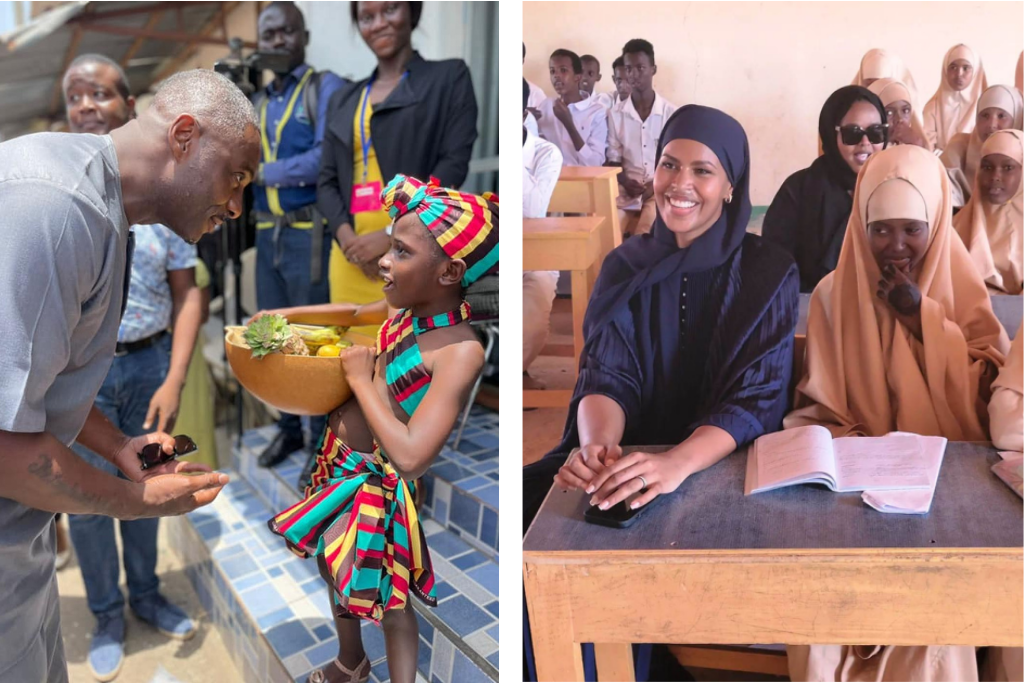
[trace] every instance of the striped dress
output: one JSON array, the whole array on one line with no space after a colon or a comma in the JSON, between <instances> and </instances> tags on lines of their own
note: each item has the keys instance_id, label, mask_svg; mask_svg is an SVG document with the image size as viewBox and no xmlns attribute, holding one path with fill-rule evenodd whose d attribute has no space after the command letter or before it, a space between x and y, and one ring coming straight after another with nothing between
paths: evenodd
<instances>
[{"instance_id":1,"label":"striped dress","mask_svg":"<svg viewBox=\"0 0 1024 683\"><path fill-rule=\"evenodd\" d=\"M425 537L413 500L414 484L402 480L376 442L372 453L355 452L327 427L318 449L316 467L304 499L268 521L271 531L285 538L288 548L301 557L323 556L328 574L323 577L333 588L334 610L339 616L350 615L379 622L387 610L406 608L410 591L430 606L436 606L435 582ZM431 379L423 362L416 336L427 330L454 325L470 318L469 304L463 302L459 309L429 318L415 318L405 309L382 326L377 341L377 354L385 354L386 380L390 394L411 417L428 390Z\"/></svg>"}]
</instances>

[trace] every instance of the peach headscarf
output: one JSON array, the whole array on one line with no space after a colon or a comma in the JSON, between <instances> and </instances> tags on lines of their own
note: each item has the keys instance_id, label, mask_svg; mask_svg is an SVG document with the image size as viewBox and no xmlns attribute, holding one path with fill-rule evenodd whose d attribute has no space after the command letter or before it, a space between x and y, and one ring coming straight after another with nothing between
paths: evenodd
<instances>
[{"instance_id":1,"label":"peach headscarf","mask_svg":"<svg viewBox=\"0 0 1024 683\"><path fill-rule=\"evenodd\" d=\"M949 179L937 157L918 146L901 145L872 155L860 172L853 199L853 207L837 268L822 280L812 295L809 309L805 373L797 389L796 409L783 420L785 429L821 423L837 437L852 433L877 437L896 430L960 440L987 440L987 393L995 370L1002 365L1010 341L993 312L985 285L952 227ZM922 295L921 312L923 343L917 341L897 320L889 306L875 295L881 273L869 246L867 212L869 199L884 183L898 179L898 190L926 211L930 230L927 251L914 273ZM890 185L883 194L892 205L898 203Z\"/></svg>"},{"instance_id":2,"label":"peach headscarf","mask_svg":"<svg viewBox=\"0 0 1024 683\"><path fill-rule=\"evenodd\" d=\"M1024 228L1022 212L1024 182L1019 185L1011 199L1002 205L992 205L980 194L976 178L971 199L954 219L954 227L968 250L978 272L992 290L1008 294L1020 294L1024 288L1024 255L1022 251L1022 235ZM1024 150L1022 146L1023 132L1013 129L1000 131L991 135L981 148L980 158L991 154L1003 154L1024 165Z\"/></svg>"},{"instance_id":3,"label":"peach headscarf","mask_svg":"<svg viewBox=\"0 0 1024 683\"><path fill-rule=\"evenodd\" d=\"M941 155L941 160L949 171L950 178L953 183L954 206L964 206L973 194L976 174L982 157L982 148L983 142L976 127L971 133L958 133L951 139ZM1013 88L1003 85L995 85L986 89L978 101L977 112L979 113L990 107L997 107L1008 113L1012 119L1011 128L1021 130L1024 107L1020 93Z\"/></svg>"},{"instance_id":4,"label":"peach headscarf","mask_svg":"<svg viewBox=\"0 0 1024 683\"><path fill-rule=\"evenodd\" d=\"M945 149L952 137L958 133L969 133L974 130L977 102L981 95L987 89L987 81L981 60L971 48L963 44L958 44L949 50L944 57L939 88L925 106L923 115L926 132L933 147L940 150ZM948 65L959 58L969 62L974 70L973 78L969 86L962 91L955 91L949 85L947 79Z\"/></svg>"},{"instance_id":5,"label":"peach headscarf","mask_svg":"<svg viewBox=\"0 0 1024 683\"><path fill-rule=\"evenodd\" d=\"M862 58L858 71L851 84L866 87L865 80L889 78L901 82L909 91L911 95L911 105L917 110L917 87L912 75L903 62L899 57L884 50L875 48L868 51Z\"/></svg>"},{"instance_id":6,"label":"peach headscarf","mask_svg":"<svg viewBox=\"0 0 1024 683\"><path fill-rule=\"evenodd\" d=\"M1024 52L1022 52L1018 60L1015 76L1015 86L1020 93L1024 94Z\"/></svg>"},{"instance_id":7,"label":"peach headscarf","mask_svg":"<svg viewBox=\"0 0 1024 683\"><path fill-rule=\"evenodd\" d=\"M882 78L873 82L867 89L879 96L884 106L888 106L892 103L900 100L907 101L911 107L911 126L928 145L929 152L931 147L924 129L920 111L916 98L916 92L900 80L892 78Z\"/></svg>"}]
</instances>

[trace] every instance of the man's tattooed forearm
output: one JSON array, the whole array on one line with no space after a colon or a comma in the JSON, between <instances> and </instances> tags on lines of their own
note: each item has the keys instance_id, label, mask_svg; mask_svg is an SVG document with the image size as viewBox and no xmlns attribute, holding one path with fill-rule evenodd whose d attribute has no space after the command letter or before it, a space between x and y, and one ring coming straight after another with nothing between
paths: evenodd
<instances>
[{"instance_id":1,"label":"man's tattooed forearm","mask_svg":"<svg viewBox=\"0 0 1024 683\"><path fill-rule=\"evenodd\" d=\"M76 484L65 479L59 466L54 461L53 457L46 453L40 453L35 460L28 467L28 472L46 485L56 490L79 503L83 504L88 511L98 511L106 509L103 499L100 495L86 491Z\"/></svg>"}]
</instances>

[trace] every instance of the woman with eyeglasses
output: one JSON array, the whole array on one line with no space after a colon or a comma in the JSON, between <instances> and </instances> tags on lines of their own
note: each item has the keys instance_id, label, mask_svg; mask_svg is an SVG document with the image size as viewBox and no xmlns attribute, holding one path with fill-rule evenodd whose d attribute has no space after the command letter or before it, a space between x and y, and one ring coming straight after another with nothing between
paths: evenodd
<instances>
[{"instance_id":1,"label":"woman with eyeglasses","mask_svg":"<svg viewBox=\"0 0 1024 683\"><path fill-rule=\"evenodd\" d=\"M800 292L811 292L821 279L835 268L852 204L852 195L858 172L871 155L883 149L888 139L885 109L877 95L860 86L846 86L834 92L826 101L820 113L818 129L824 152L807 168L796 172L785 181L770 205L763 223L763 236L781 246L795 258L800 272Z\"/></svg>"},{"instance_id":2,"label":"woman with eyeglasses","mask_svg":"<svg viewBox=\"0 0 1024 683\"><path fill-rule=\"evenodd\" d=\"M783 420L785 430L814 424L827 427L834 436L883 436L894 431L944 437L952 441L988 441L988 391L1010 347L1008 337L993 311L985 285L952 227L949 180L938 158L918 146L902 145L872 156L859 175L853 198L854 205L837 269L819 283L811 298L808 320L805 373L798 386L794 410ZM787 647L792 681L978 681L975 647L901 647L870 644L858 646L822 645Z\"/></svg>"},{"instance_id":3,"label":"woman with eyeglasses","mask_svg":"<svg viewBox=\"0 0 1024 683\"><path fill-rule=\"evenodd\" d=\"M974 129L969 133L959 133L953 136L940 156L944 165L949 171L950 178L953 184L953 207L962 207L971 199L976 177L981 159L981 150L984 143L994 132L1007 129L1022 129L1022 101L1020 93L1013 87L1002 85L995 85L986 89L978 101Z\"/></svg>"}]
</instances>

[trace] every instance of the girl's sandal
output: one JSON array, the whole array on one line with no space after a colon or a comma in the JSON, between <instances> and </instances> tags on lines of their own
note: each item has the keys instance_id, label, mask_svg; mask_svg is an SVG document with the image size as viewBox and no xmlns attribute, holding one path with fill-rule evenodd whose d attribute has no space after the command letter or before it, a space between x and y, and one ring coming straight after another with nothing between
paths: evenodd
<instances>
[{"instance_id":1,"label":"girl's sandal","mask_svg":"<svg viewBox=\"0 0 1024 683\"><path fill-rule=\"evenodd\" d=\"M350 670L343 666L337 658L327 665L336 667L340 672L349 677L338 683L366 683L369 677L370 669L370 661L365 657L354 670ZM311 673L306 683L327 683L328 679L323 670L318 670Z\"/></svg>"}]
</instances>

